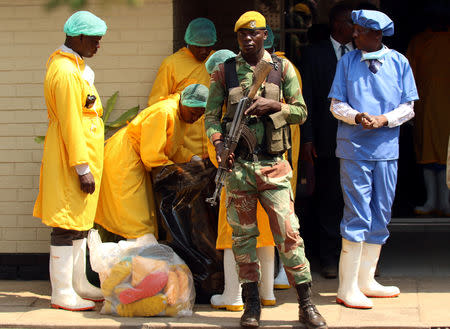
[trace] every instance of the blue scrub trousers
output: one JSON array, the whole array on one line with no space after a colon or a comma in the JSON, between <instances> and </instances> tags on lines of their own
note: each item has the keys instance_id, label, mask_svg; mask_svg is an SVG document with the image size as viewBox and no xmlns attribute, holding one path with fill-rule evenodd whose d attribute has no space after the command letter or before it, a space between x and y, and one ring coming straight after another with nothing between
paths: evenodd
<instances>
[{"instance_id":1,"label":"blue scrub trousers","mask_svg":"<svg viewBox=\"0 0 450 329\"><path fill-rule=\"evenodd\" d=\"M372 244L384 244L389 236L389 232L387 226L391 218L391 209L395 194L395 190L397 178L397 160L377 161L356 160L340 159L340 167L341 185L345 204L343 216L340 226L341 235L344 239L355 242L364 242Z\"/></svg>"}]
</instances>

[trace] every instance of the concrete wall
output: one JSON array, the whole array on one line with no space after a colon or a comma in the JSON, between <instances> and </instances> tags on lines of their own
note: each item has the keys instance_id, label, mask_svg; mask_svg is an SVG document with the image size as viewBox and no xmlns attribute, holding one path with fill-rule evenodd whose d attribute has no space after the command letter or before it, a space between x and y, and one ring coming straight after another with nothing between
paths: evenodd
<instances>
[{"instance_id":1,"label":"concrete wall","mask_svg":"<svg viewBox=\"0 0 450 329\"><path fill-rule=\"evenodd\" d=\"M12 1L0 0L0 253L34 253L49 252L49 229L31 215L38 190L40 161L42 156L42 144L34 143L34 136L45 135L47 127L47 115L43 94L43 82L45 74L45 65L49 55L64 42L63 24L72 12L68 7L61 7L49 12L43 6L45 0L20 0ZM100 49L96 56L86 61L94 70L96 74L95 84L105 105L107 99L116 91L120 91L116 109L111 116L113 120L124 110L140 104L141 109L145 108L154 77L163 58L172 53L173 41L173 6L171 0L146 0L141 7L130 7L110 1L90 0L91 6L86 8L105 20L109 30L102 40Z\"/></svg>"}]
</instances>

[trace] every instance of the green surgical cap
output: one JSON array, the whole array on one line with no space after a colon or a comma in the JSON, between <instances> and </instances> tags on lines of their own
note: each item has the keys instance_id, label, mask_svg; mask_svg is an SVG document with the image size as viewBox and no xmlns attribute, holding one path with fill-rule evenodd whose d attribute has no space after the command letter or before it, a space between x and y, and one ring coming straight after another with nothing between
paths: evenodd
<instances>
[{"instance_id":1,"label":"green surgical cap","mask_svg":"<svg viewBox=\"0 0 450 329\"><path fill-rule=\"evenodd\" d=\"M212 46L217 42L216 30L213 22L206 18L196 18L190 22L186 30L184 39L187 44L196 46L205 47Z\"/></svg>"},{"instance_id":2,"label":"green surgical cap","mask_svg":"<svg viewBox=\"0 0 450 329\"><path fill-rule=\"evenodd\" d=\"M206 104L209 92L209 89L205 86L201 84L191 84L184 89L181 94L181 104L188 107L202 107L202 108L206 107Z\"/></svg>"},{"instance_id":3,"label":"green surgical cap","mask_svg":"<svg viewBox=\"0 0 450 329\"><path fill-rule=\"evenodd\" d=\"M273 47L274 39L274 35L272 29L267 24L266 28L268 33L267 39L264 42L264 49L269 49Z\"/></svg>"},{"instance_id":4,"label":"green surgical cap","mask_svg":"<svg viewBox=\"0 0 450 329\"><path fill-rule=\"evenodd\" d=\"M213 53L206 62L205 65L208 74L211 74L214 70L217 65L224 62L228 59L232 57L236 57L235 53L227 49L222 49Z\"/></svg>"},{"instance_id":5,"label":"green surgical cap","mask_svg":"<svg viewBox=\"0 0 450 329\"><path fill-rule=\"evenodd\" d=\"M103 20L91 13L87 11L78 11L68 18L64 26L64 31L67 35L72 37L80 35L93 36L102 36L106 33L107 29L107 25Z\"/></svg>"}]
</instances>

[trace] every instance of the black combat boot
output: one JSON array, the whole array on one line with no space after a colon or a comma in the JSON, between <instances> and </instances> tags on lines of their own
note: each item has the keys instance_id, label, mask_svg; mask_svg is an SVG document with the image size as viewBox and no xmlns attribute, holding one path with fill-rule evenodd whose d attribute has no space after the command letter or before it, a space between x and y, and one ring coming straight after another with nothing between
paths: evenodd
<instances>
[{"instance_id":1,"label":"black combat boot","mask_svg":"<svg viewBox=\"0 0 450 329\"><path fill-rule=\"evenodd\" d=\"M259 299L258 282L251 282L249 283L242 283L242 295L244 302L244 312L241 318L240 323L242 328L255 328L259 327L259 323L261 311L260 298Z\"/></svg>"},{"instance_id":2,"label":"black combat boot","mask_svg":"<svg viewBox=\"0 0 450 329\"><path fill-rule=\"evenodd\" d=\"M299 308L299 321L305 325L309 329L327 329L328 327L324 319L319 312L313 303L311 298L311 294L310 283L306 283L302 284L297 284L296 288L298 296Z\"/></svg>"}]
</instances>

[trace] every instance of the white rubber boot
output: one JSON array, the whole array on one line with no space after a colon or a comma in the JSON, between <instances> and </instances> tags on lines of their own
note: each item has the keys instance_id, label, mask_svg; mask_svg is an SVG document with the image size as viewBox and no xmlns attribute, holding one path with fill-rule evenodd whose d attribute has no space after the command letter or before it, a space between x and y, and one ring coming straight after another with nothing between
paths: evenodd
<instances>
[{"instance_id":1,"label":"white rubber boot","mask_svg":"<svg viewBox=\"0 0 450 329\"><path fill-rule=\"evenodd\" d=\"M96 302L100 302L104 300L104 298L100 289L94 286L87 280L86 273L86 238L82 239L76 240L73 241L73 287L76 293L84 299L90 300Z\"/></svg>"},{"instance_id":2,"label":"white rubber boot","mask_svg":"<svg viewBox=\"0 0 450 329\"><path fill-rule=\"evenodd\" d=\"M273 292L274 288L274 247L270 246L260 247L256 249L257 256L260 262L261 278L259 288L259 293L261 300L261 304L264 306L274 306L276 303L276 299Z\"/></svg>"},{"instance_id":3,"label":"white rubber boot","mask_svg":"<svg viewBox=\"0 0 450 329\"><path fill-rule=\"evenodd\" d=\"M274 288L277 289L281 290L290 288L290 284L287 277L287 276L282 262L280 258L279 263L279 271L277 276L274 281Z\"/></svg>"},{"instance_id":4,"label":"white rubber boot","mask_svg":"<svg viewBox=\"0 0 450 329\"><path fill-rule=\"evenodd\" d=\"M422 206L415 207L414 210L415 213L421 215L426 215L430 214L436 210L437 210L437 180L436 171L429 169L425 168L423 169L424 181L427 198L425 204Z\"/></svg>"},{"instance_id":5,"label":"white rubber boot","mask_svg":"<svg viewBox=\"0 0 450 329\"><path fill-rule=\"evenodd\" d=\"M214 295L211 297L210 302L212 307L218 309L225 309L228 311L243 311L243 306L241 286L239 282L235 259L231 248L229 249L224 249L224 281L225 281L223 293Z\"/></svg>"},{"instance_id":6,"label":"white rubber boot","mask_svg":"<svg viewBox=\"0 0 450 329\"><path fill-rule=\"evenodd\" d=\"M284 268L284 267L282 263L280 262L279 272L277 276L274 281L274 288L276 289L283 290L291 288Z\"/></svg>"},{"instance_id":7,"label":"white rubber boot","mask_svg":"<svg viewBox=\"0 0 450 329\"><path fill-rule=\"evenodd\" d=\"M393 286L383 286L374 279L374 275L375 271L378 261L381 249L381 244L375 244L363 243L360 266L359 274L358 279L358 284L360 291L368 297L375 297L384 298L397 297L400 293L399 287Z\"/></svg>"},{"instance_id":8,"label":"white rubber boot","mask_svg":"<svg viewBox=\"0 0 450 329\"><path fill-rule=\"evenodd\" d=\"M447 170L443 169L437 172L437 183L438 199L438 203L439 215L442 216L446 217L450 217L450 210L449 197L450 191L446 183L446 171Z\"/></svg>"},{"instance_id":9,"label":"white rubber boot","mask_svg":"<svg viewBox=\"0 0 450 329\"><path fill-rule=\"evenodd\" d=\"M77 311L92 310L96 307L94 302L82 299L75 291L72 284L73 262L73 246L50 246L50 264L49 268L50 272L50 277L52 289L51 303L51 307L58 309L63 309L71 311Z\"/></svg>"},{"instance_id":10,"label":"white rubber boot","mask_svg":"<svg viewBox=\"0 0 450 329\"><path fill-rule=\"evenodd\" d=\"M337 294L336 302L350 308L368 309L373 307L373 302L363 294L358 287L358 276L360 264L362 248L362 242L352 242L342 238L342 246L339 263L339 286Z\"/></svg>"}]
</instances>

